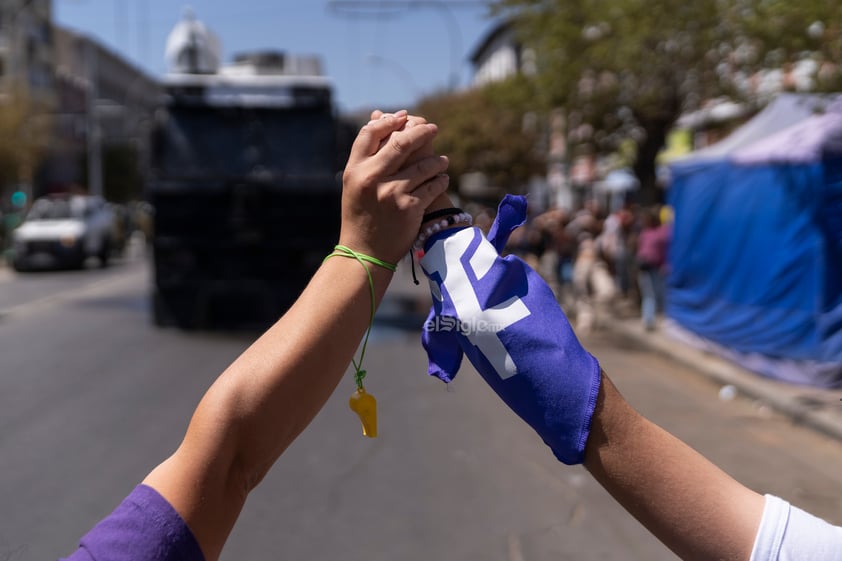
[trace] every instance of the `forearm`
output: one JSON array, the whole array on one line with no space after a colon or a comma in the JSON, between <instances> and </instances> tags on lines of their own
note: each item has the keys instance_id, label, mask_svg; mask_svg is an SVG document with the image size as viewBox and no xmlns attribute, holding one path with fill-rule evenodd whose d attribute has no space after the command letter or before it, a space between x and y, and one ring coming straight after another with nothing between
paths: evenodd
<instances>
[{"instance_id":1,"label":"forearm","mask_svg":"<svg viewBox=\"0 0 842 561\"><path fill-rule=\"evenodd\" d=\"M623 398L607 377L604 376L586 450L585 466L605 489L655 536L683 559L748 561L762 514L764 502L763 497L740 484L687 445L636 412Z\"/></svg>"},{"instance_id":2,"label":"forearm","mask_svg":"<svg viewBox=\"0 0 842 561\"><path fill-rule=\"evenodd\" d=\"M354 259L338 256L330 259L319 269L297 301L283 317L254 343L221 375L204 396L194 414L182 443L176 453L152 471L144 481L162 494L187 522L201 545L207 561L217 559L249 492L256 486L279 456L310 422L334 390L351 360L369 323L371 311L371 292L367 275L361 264ZM374 284L376 302L380 301L391 278L390 271L369 264Z\"/></svg>"},{"instance_id":3,"label":"forearm","mask_svg":"<svg viewBox=\"0 0 842 561\"><path fill-rule=\"evenodd\" d=\"M368 278L362 265L353 258L337 256L327 261L316 274L292 308L229 367L212 387L205 402L200 405L192 424L219 424L230 427L233 448L236 452L235 463L257 482L277 458L311 421L332 393L348 366L370 321L372 305ZM381 300L391 278L391 272L368 263L374 281L376 305Z\"/></svg>"}]
</instances>

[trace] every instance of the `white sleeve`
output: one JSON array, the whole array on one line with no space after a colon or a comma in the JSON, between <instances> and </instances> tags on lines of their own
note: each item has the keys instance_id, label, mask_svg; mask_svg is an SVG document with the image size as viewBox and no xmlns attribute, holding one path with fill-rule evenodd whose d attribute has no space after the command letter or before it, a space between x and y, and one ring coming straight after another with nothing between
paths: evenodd
<instances>
[{"instance_id":1,"label":"white sleeve","mask_svg":"<svg viewBox=\"0 0 842 561\"><path fill-rule=\"evenodd\" d=\"M775 496L766 495L764 511L751 556L750 561L842 561L842 527L835 526L802 510Z\"/></svg>"}]
</instances>

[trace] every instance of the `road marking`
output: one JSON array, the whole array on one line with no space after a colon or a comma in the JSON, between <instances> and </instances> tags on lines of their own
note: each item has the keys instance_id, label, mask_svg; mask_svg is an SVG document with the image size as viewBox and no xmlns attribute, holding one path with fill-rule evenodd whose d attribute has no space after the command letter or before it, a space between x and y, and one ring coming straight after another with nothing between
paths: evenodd
<instances>
[{"instance_id":1,"label":"road marking","mask_svg":"<svg viewBox=\"0 0 842 561\"><path fill-rule=\"evenodd\" d=\"M116 287L137 275L137 271L129 270L104 279L93 282L84 286L64 291L0 310L0 321L13 317L18 318L32 315L38 312L75 299L100 293L104 290Z\"/></svg>"}]
</instances>

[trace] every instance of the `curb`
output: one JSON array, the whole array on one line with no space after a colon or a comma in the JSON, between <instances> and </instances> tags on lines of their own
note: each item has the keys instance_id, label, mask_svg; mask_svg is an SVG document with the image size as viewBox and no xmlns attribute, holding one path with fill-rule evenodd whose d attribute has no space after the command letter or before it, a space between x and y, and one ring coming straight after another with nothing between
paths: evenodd
<instances>
[{"instance_id":1,"label":"curb","mask_svg":"<svg viewBox=\"0 0 842 561\"><path fill-rule=\"evenodd\" d=\"M792 385L765 378L710 353L699 350L659 332L645 332L638 321L615 320L606 323L605 328L633 340L640 345L674 360L723 385L731 385L744 395L762 402L790 419L794 424L803 425L842 442L842 391Z\"/></svg>"}]
</instances>

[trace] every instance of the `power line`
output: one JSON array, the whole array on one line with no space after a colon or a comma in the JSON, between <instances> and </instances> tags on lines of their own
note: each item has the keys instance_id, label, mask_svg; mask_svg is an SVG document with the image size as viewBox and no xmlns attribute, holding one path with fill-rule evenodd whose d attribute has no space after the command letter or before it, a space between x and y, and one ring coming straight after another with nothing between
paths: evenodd
<instances>
[{"instance_id":1,"label":"power line","mask_svg":"<svg viewBox=\"0 0 842 561\"><path fill-rule=\"evenodd\" d=\"M328 10L339 16L355 19L372 18L380 20L387 19L395 19L403 16L411 10L422 8L433 8L438 10L444 15L451 38L451 68L449 86L451 90L457 88L461 79L460 62L462 47L462 35L460 26L453 12L453 8L475 8L479 6L489 6L489 0L418 0L400 1L378 0L333 0L328 3Z\"/></svg>"}]
</instances>

